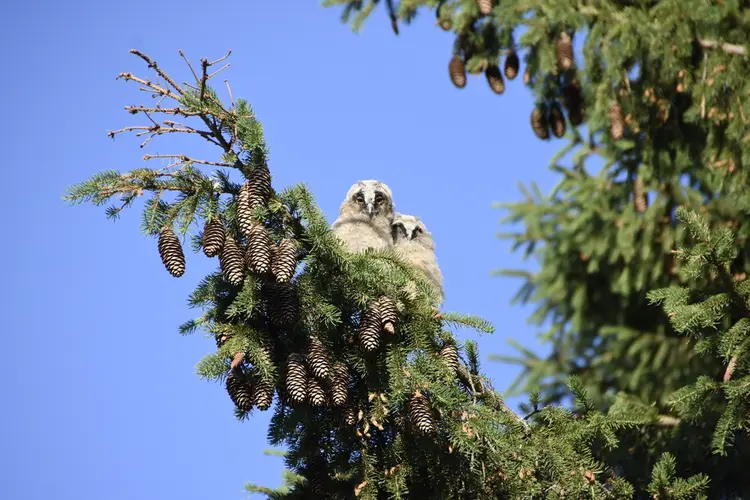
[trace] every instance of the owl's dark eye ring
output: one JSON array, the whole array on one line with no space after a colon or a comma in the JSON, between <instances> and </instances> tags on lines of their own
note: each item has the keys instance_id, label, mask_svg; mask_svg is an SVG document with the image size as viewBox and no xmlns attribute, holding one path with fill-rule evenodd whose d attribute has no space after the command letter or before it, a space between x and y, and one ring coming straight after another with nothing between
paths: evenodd
<instances>
[{"instance_id":1,"label":"owl's dark eye ring","mask_svg":"<svg viewBox=\"0 0 750 500\"><path fill-rule=\"evenodd\" d=\"M375 202L377 205L381 205L385 200L383 196L379 194L376 194L375 198Z\"/></svg>"},{"instance_id":2,"label":"owl's dark eye ring","mask_svg":"<svg viewBox=\"0 0 750 500\"><path fill-rule=\"evenodd\" d=\"M364 204L364 199L363 195L360 194L355 197L356 202L360 204Z\"/></svg>"}]
</instances>

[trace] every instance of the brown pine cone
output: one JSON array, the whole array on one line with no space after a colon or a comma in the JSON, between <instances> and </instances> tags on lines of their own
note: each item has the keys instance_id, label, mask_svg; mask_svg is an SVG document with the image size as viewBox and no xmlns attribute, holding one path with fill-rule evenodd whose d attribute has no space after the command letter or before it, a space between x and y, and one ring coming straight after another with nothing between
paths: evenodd
<instances>
[{"instance_id":1,"label":"brown pine cone","mask_svg":"<svg viewBox=\"0 0 750 500\"><path fill-rule=\"evenodd\" d=\"M280 327L284 327L292 325L296 321L298 306L296 294L292 283L266 283L267 297L267 306L270 319L273 324Z\"/></svg>"},{"instance_id":2,"label":"brown pine cone","mask_svg":"<svg viewBox=\"0 0 750 500\"><path fill-rule=\"evenodd\" d=\"M307 362L311 372L314 376L324 380L328 378L331 374L330 365L325 347L320 339L316 336L310 336L308 341Z\"/></svg>"},{"instance_id":3,"label":"brown pine cone","mask_svg":"<svg viewBox=\"0 0 750 500\"><path fill-rule=\"evenodd\" d=\"M226 390L236 407L240 410L246 412L252 410L252 389L240 372L234 371L230 371L226 379Z\"/></svg>"},{"instance_id":4,"label":"brown pine cone","mask_svg":"<svg viewBox=\"0 0 750 500\"><path fill-rule=\"evenodd\" d=\"M313 377L309 377L307 387L308 399L311 405L318 407L322 407L326 405L326 395L324 390L321 384L317 379Z\"/></svg>"},{"instance_id":5,"label":"brown pine cone","mask_svg":"<svg viewBox=\"0 0 750 500\"><path fill-rule=\"evenodd\" d=\"M517 75L519 71L520 65L520 61L518 56L514 50L510 50L505 60L504 69L505 77L512 81Z\"/></svg>"},{"instance_id":6,"label":"brown pine cone","mask_svg":"<svg viewBox=\"0 0 750 500\"><path fill-rule=\"evenodd\" d=\"M291 354L287 360L286 371L285 389L287 401L291 404L298 404L302 403L307 399L308 381L308 377L302 357L297 354Z\"/></svg>"},{"instance_id":7,"label":"brown pine cone","mask_svg":"<svg viewBox=\"0 0 750 500\"><path fill-rule=\"evenodd\" d=\"M165 267L172 276L177 277L181 277L185 271L185 258L182 247L172 228L168 226L162 229L159 234L157 247L162 261Z\"/></svg>"},{"instance_id":8,"label":"brown pine cone","mask_svg":"<svg viewBox=\"0 0 750 500\"><path fill-rule=\"evenodd\" d=\"M566 129L566 125L565 118L559 104L555 101L550 105L549 114L549 121L553 134L557 138L561 138L565 135Z\"/></svg>"},{"instance_id":9,"label":"brown pine cone","mask_svg":"<svg viewBox=\"0 0 750 500\"><path fill-rule=\"evenodd\" d=\"M348 389L349 375L347 367L344 363L338 362L333 366L333 374L331 386L331 399L334 406L342 406L347 403L348 395Z\"/></svg>"},{"instance_id":10,"label":"brown pine cone","mask_svg":"<svg viewBox=\"0 0 750 500\"><path fill-rule=\"evenodd\" d=\"M573 67L574 63L574 58L572 42L572 38L567 32L562 31L556 43L556 54L558 67L561 72L564 72Z\"/></svg>"},{"instance_id":11,"label":"brown pine cone","mask_svg":"<svg viewBox=\"0 0 750 500\"><path fill-rule=\"evenodd\" d=\"M416 391L409 401L409 415L412 423L419 432L423 434L432 433L435 429L435 422L429 402L425 396Z\"/></svg>"},{"instance_id":12,"label":"brown pine cone","mask_svg":"<svg viewBox=\"0 0 750 500\"><path fill-rule=\"evenodd\" d=\"M499 67L492 65L487 67L485 74L489 85L493 92L499 95L503 94L505 89L505 85Z\"/></svg>"},{"instance_id":13,"label":"brown pine cone","mask_svg":"<svg viewBox=\"0 0 750 500\"><path fill-rule=\"evenodd\" d=\"M363 311L360 320L359 335L360 343L365 350L371 352L377 350L380 344L381 321L376 311L369 307Z\"/></svg>"},{"instance_id":14,"label":"brown pine cone","mask_svg":"<svg viewBox=\"0 0 750 500\"><path fill-rule=\"evenodd\" d=\"M464 62L460 56L454 55L449 64L449 75L454 86L460 89L465 87L467 82L466 70Z\"/></svg>"},{"instance_id":15,"label":"brown pine cone","mask_svg":"<svg viewBox=\"0 0 750 500\"><path fill-rule=\"evenodd\" d=\"M264 274L270 271L271 267L271 259L273 243L269 234L265 227L259 224L254 224L248 234L248 244L246 254L246 266L251 272L259 274Z\"/></svg>"},{"instance_id":16,"label":"brown pine cone","mask_svg":"<svg viewBox=\"0 0 750 500\"><path fill-rule=\"evenodd\" d=\"M549 138L549 124L545 108L541 106L536 106L532 112L530 119L532 130L538 138L545 140Z\"/></svg>"},{"instance_id":17,"label":"brown pine cone","mask_svg":"<svg viewBox=\"0 0 750 500\"><path fill-rule=\"evenodd\" d=\"M390 334L395 334L395 328L397 319L398 311L395 301L387 296L382 296L375 302L374 307L381 321L382 330Z\"/></svg>"},{"instance_id":18,"label":"brown pine cone","mask_svg":"<svg viewBox=\"0 0 750 500\"><path fill-rule=\"evenodd\" d=\"M218 216L214 216L205 226L203 237L203 250L205 255L209 257L213 257L218 256L222 248L225 238L225 233L224 226L221 220Z\"/></svg>"},{"instance_id":19,"label":"brown pine cone","mask_svg":"<svg viewBox=\"0 0 750 500\"><path fill-rule=\"evenodd\" d=\"M245 276L244 267L244 261L242 252L234 239L228 234L224 242L219 258L220 265L224 277L227 282L234 286L238 286L242 284Z\"/></svg>"},{"instance_id":20,"label":"brown pine cone","mask_svg":"<svg viewBox=\"0 0 750 500\"><path fill-rule=\"evenodd\" d=\"M271 267L272 272L278 282L287 282L291 280L295 273L297 262L297 249L294 241L289 239L283 239L275 249L272 256Z\"/></svg>"}]
</instances>

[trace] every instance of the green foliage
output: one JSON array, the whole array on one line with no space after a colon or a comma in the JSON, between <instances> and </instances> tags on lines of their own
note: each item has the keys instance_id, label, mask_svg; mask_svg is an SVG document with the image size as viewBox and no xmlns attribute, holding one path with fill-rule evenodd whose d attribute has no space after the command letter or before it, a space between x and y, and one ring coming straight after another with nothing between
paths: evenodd
<instances>
[{"instance_id":1,"label":"green foliage","mask_svg":"<svg viewBox=\"0 0 750 500\"><path fill-rule=\"evenodd\" d=\"M725 455L734 442L736 434L750 429L750 381L748 348L750 344L750 330L748 326L750 290L750 282L733 278L730 270L737 253L733 231L725 227L712 232L707 222L697 214L679 207L676 214L686 225L694 241L693 245L676 252L684 264L680 273L703 286L675 286L652 291L648 298L655 303L662 303L676 331L697 341L696 349L704 356L716 357L726 368L721 382L705 375L699 377L696 382L681 388L672 395L669 402L685 421L705 423L717 415L712 441L713 453Z\"/></svg>"}]
</instances>

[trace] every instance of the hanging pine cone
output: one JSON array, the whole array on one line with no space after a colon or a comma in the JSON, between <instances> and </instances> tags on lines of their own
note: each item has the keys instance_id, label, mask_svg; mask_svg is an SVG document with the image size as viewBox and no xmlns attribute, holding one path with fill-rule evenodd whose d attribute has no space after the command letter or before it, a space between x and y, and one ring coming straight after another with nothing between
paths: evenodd
<instances>
[{"instance_id":1,"label":"hanging pine cone","mask_svg":"<svg viewBox=\"0 0 750 500\"><path fill-rule=\"evenodd\" d=\"M321 407L325 406L326 402L326 395L324 390L319 380L313 377L309 377L307 383L307 388L308 400L312 406Z\"/></svg>"},{"instance_id":2,"label":"hanging pine cone","mask_svg":"<svg viewBox=\"0 0 750 500\"><path fill-rule=\"evenodd\" d=\"M287 399L290 404L299 404L304 402L307 397L307 391L308 385L307 381L308 377L302 357L297 354L291 354L287 360L286 372L285 389Z\"/></svg>"},{"instance_id":3,"label":"hanging pine cone","mask_svg":"<svg viewBox=\"0 0 750 500\"><path fill-rule=\"evenodd\" d=\"M181 277L185 271L185 259L182 247L176 235L171 227L165 227L160 231L158 239L158 249L162 262L170 274L175 277Z\"/></svg>"},{"instance_id":4,"label":"hanging pine cone","mask_svg":"<svg viewBox=\"0 0 750 500\"><path fill-rule=\"evenodd\" d=\"M250 386L244 379L243 375L234 371L230 371L226 379L226 390L234 404L240 410L246 412L252 410L252 391Z\"/></svg>"},{"instance_id":5,"label":"hanging pine cone","mask_svg":"<svg viewBox=\"0 0 750 500\"><path fill-rule=\"evenodd\" d=\"M550 127L553 133L556 138L560 138L564 136L566 131L566 125L565 118L561 109L557 102L553 102L550 107L549 113L549 117Z\"/></svg>"},{"instance_id":6,"label":"hanging pine cone","mask_svg":"<svg viewBox=\"0 0 750 500\"><path fill-rule=\"evenodd\" d=\"M205 255L209 257L214 257L219 254L223 246L225 238L225 232L223 223L219 218L215 216L205 226L203 237L203 250Z\"/></svg>"},{"instance_id":7,"label":"hanging pine cone","mask_svg":"<svg viewBox=\"0 0 750 500\"><path fill-rule=\"evenodd\" d=\"M250 203L250 198L251 186L249 181L247 181L242 186L237 197L237 221L241 231L248 238L254 225Z\"/></svg>"},{"instance_id":8,"label":"hanging pine cone","mask_svg":"<svg viewBox=\"0 0 750 500\"><path fill-rule=\"evenodd\" d=\"M543 140L549 139L549 125L545 110L541 105L534 107L530 119L532 129L537 137Z\"/></svg>"},{"instance_id":9,"label":"hanging pine cone","mask_svg":"<svg viewBox=\"0 0 750 500\"><path fill-rule=\"evenodd\" d=\"M638 177L634 183L634 205L637 212L641 213L645 212L648 206L646 195L644 191L644 186L642 178Z\"/></svg>"},{"instance_id":10,"label":"hanging pine cone","mask_svg":"<svg viewBox=\"0 0 750 500\"><path fill-rule=\"evenodd\" d=\"M616 141L622 139L624 132L624 119L622 109L617 101L612 101L608 110L608 116L610 123L610 131L612 138Z\"/></svg>"},{"instance_id":11,"label":"hanging pine cone","mask_svg":"<svg viewBox=\"0 0 750 500\"><path fill-rule=\"evenodd\" d=\"M269 234L265 227L259 224L254 224L247 234L248 240L247 250L245 255L247 268L253 273L264 274L270 271L272 248L273 243Z\"/></svg>"},{"instance_id":12,"label":"hanging pine cone","mask_svg":"<svg viewBox=\"0 0 750 500\"><path fill-rule=\"evenodd\" d=\"M568 118L573 126L578 126L583 122L585 110L584 107L583 98L580 86L576 80L573 80L563 88L563 102L568 111Z\"/></svg>"},{"instance_id":13,"label":"hanging pine cone","mask_svg":"<svg viewBox=\"0 0 750 500\"><path fill-rule=\"evenodd\" d=\"M467 80L465 66L464 62L459 55L454 55L449 64L449 74L452 82L458 89L466 87Z\"/></svg>"},{"instance_id":14,"label":"hanging pine cone","mask_svg":"<svg viewBox=\"0 0 750 500\"><path fill-rule=\"evenodd\" d=\"M310 336L308 341L307 362L311 372L314 376L324 380L330 376L330 365L325 347L320 339L316 336Z\"/></svg>"},{"instance_id":15,"label":"hanging pine cone","mask_svg":"<svg viewBox=\"0 0 750 500\"><path fill-rule=\"evenodd\" d=\"M446 18L442 19L438 19L437 25L438 24L442 30L447 31L451 30L452 26L452 22L449 18Z\"/></svg>"},{"instance_id":16,"label":"hanging pine cone","mask_svg":"<svg viewBox=\"0 0 750 500\"><path fill-rule=\"evenodd\" d=\"M366 351L374 351L380 346L380 340L381 322L376 311L372 308L367 308L362 313L360 321L359 334L360 343Z\"/></svg>"},{"instance_id":17,"label":"hanging pine cone","mask_svg":"<svg viewBox=\"0 0 750 500\"><path fill-rule=\"evenodd\" d=\"M561 32L556 44L556 54L558 67L561 72L564 72L573 67L574 59L572 41L571 37L566 31Z\"/></svg>"},{"instance_id":18,"label":"hanging pine cone","mask_svg":"<svg viewBox=\"0 0 750 500\"><path fill-rule=\"evenodd\" d=\"M274 387L272 383L260 377L256 377L253 381L251 395L252 403L261 411L265 411L269 409L273 401L274 391Z\"/></svg>"},{"instance_id":19,"label":"hanging pine cone","mask_svg":"<svg viewBox=\"0 0 750 500\"><path fill-rule=\"evenodd\" d=\"M374 306L381 321L382 330L390 334L395 334L395 327L397 319L398 310L395 302L389 296L382 296L375 302Z\"/></svg>"},{"instance_id":20,"label":"hanging pine cone","mask_svg":"<svg viewBox=\"0 0 750 500\"><path fill-rule=\"evenodd\" d=\"M497 66L492 65L487 67L485 74L489 85L493 92L499 95L503 94L505 89L505 85L502 76L501 72Z\"/></svg>"},{"instance_id":21,"label":"hanging pine cone","mask_svg":"<svg viewBox=\"0 0 750 500\"><path fill-rule=\"evenodd\" d=\"M342 420L345 425L350 426L354 426L357 422L357 410L351 405L344 408L342 412Z\"/></svg>"},{"instance_id":22,"label":"hanging pine cone","mask_svg":"<svg viewBox=\"0 0 750 500\"><path fill-rule=\"evenodd\" d=\"M458 370L459 362L457 349L455 345L451 343L446 343L442 348L440 352L440 356L449 369L452 373L456 373Z\"/></svg>"},{"instance_id":23,"label":"hanging pine cone","mask_svg":"<svg viewBox=\"0 0 750 500\"><path fill-rule=\"evenodd\" d=\"M297 315L297 299L295 291L291 283L267 283L266 286L268 293L268 310L271 321L275 326L284 327L293 324Z\"/></svg>"},{"instance_id":24,"label":"hanging pine cone","mask_svg":"<svg viewBox=\"0 0 750 500\"><path fill-rule=\"evenodd\" d=\"M475 0L478 7L480 15L487 16L492 13L493 4L492 0Z\"/></svg>"},{"instance_id":25,"label":"hanging pine cone","mask_svg":"<svg viewBox=\"0 0 750 500\"><path fill-rule=\"evenodd\" d=\"M504 67L504 74L509 80L513 80L517 75L519 71L520 65L520 61L518 56L515 51L511 49L506 57Z\"/></svg>"},{"instance_id":26,"label":"hanging pine cone","mask_svg":"<svg viewBox=\"0 0 750 500\"><path fill-rule=\"evenodd\" d=\"M346 402L348 398L348 386L349 376L347 367L344 363L338 362L333 366L333 374L331 386L331 399L334 406L343 406Z\"/></svg>"},{"instance_id":27,"label":"hanging pine cone","mask_svg":"<svg viewBox=\"0 0 750 500\"><path fill-rule=\"evenodd\" d=\"M224 278L227 282L234 286L239 286L244 281L244 261L242 252L234 239L229 235L226 236L219 258L220 264Z\"/></svg>"},{"instance_id":28,"label":"hanging pine cone","mask_svg":"<svg viewBox=\"0 0 750 500\"><path fill-rule=\"evenodd\" d=\"M416 392L411 398L409 402L409 413L412 423L419 432L423 434L427 434L433 432L435 429L435 423L430 406L429 402L426 397L419 392Z\"/></svg>"},{"instance_id":29,"label":"hanging pine cone","mask_svg":"<svg viewBox=\"0 0 750 500\"><path fill-rule=\"evenodd\" d=\"M289 282L294 275L297 263L297 249L293 240L287 239L283 239L274 250L271 265L272 272L278 282Z\"/></svg>"},{"instance_id":30,"label":"hanging pine cone","mask_svg":"<svg viewBox=\"0 0 750 500\"><path fill-rule=\"evenodd\" d=\"M270 171L265 163L255 164L247 176L249 185L248 204L251 210L259 206L265 206L269 200L272 188Z\"/></svg>"}]
</instances>

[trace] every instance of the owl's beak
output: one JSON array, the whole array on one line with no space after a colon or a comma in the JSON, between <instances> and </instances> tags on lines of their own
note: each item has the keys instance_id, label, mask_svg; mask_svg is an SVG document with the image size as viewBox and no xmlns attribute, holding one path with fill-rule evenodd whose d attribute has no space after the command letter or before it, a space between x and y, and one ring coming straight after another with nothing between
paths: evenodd
<instances>
[{"instance_id":1,"label":"owl's beak","mask_svg":"<svg viewBox=\"0 0 750 500\"><path fill-rule=\"evenodd\" d=\"M369 217L373 217L373 216L376 212L376 208L374 203L371 201L367 201L366 204L366 211Z\"/></svg>"}]
</instances>

